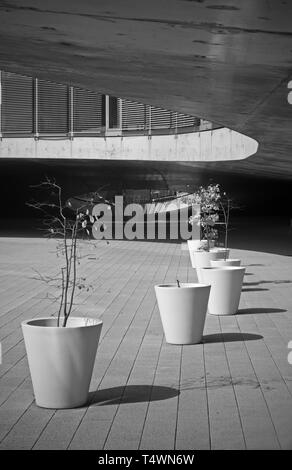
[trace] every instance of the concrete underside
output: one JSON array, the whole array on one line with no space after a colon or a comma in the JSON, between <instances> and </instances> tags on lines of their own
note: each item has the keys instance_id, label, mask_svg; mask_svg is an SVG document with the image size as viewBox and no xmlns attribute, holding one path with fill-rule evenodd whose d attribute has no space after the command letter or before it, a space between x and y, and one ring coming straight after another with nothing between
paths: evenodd
<instances>
[{"instance_id":1,"label":"concrete underside","mask_svg":"<svg viewBox=\"0 0 292 470\"><path fill-rule=\"evenodd\" d=\"M136 160L173 162L216 161L232 161L246 158L256 153L258 145L255 140L226 128L219 128L208 131L181 133L169 135L163 135L145 136L141 135L105 137L79 137L58 139L53 137L37 139L31 138L3 138L0 142L0 158L35 158L46 159L50 158L59 159L123 160L128 161Z\"/></svg>"},{"instance_id":2,"label":"concrete underside","mask_svg":"<svg viewBox=\"0 0 292 470\"><path fill-rule=\"evenodd\" d=\"M292 135L291 131L292 107L287 101L288 90L287 85L292 76L291 54L292 46L292 6L290 2L251 0L246 1L178 0L150 0L146 2L109 0L98 1L54 0L47 2L36 0L8 0L0 4L1 21L0 26L0 69L26 74L88 88L198 116L240 132L256 139L260 145L259 152L245 161L220 163L214 165L229 172L287 179L292 179L291 155L292 151Z\"/></svg>"},{"instance_id":3,"label":"concrete underside","mask_svg":"<svg viewBox=\"0 0 292 470\"><path fill-rule=\"evenodd\" d=\"M3 363L0 369L0 449L192 449L292 449L292 367L288 362L288 342L292 340L291 259L285 250L289 228L285 227L280 245L275 243L271 253L267 253L267 235L262 243L261 233L257 234L258 251L247 244L252 242L247 226L232 249L231 256L240 257L247 268L238 315L224 317L208 316L204 332L203 344L182 347L165 344L153 287L157 282L196 281L195 271L191 268L188 254L178 243L111 241L109 245L101 241L80 267L94 288L88 293L81 292L76 299L78 312L103 319L104 324L93 375L88 406L72 410L46 410L35 406L20 325L22 319L53 314L55 306L46 298L46 286L33 278L32 266L43 273L56 274L55 256L52 252L53 244L39 238L0 238L1 273L0 337L3 349ZM269 238L275 241L273 228Z\"/></svg>"}]
</instances>

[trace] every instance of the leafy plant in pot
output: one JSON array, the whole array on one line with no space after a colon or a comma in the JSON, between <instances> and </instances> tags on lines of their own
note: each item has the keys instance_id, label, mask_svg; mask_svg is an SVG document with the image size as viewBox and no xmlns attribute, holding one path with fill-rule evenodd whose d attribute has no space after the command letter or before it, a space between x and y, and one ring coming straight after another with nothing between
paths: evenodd
<instances>
[{"instance_id":1,"label":"leafy plant in pot","mask_svg":"<svg viewBox=\"0 0 292 470\"><path fill-rule=\"evenodd\" d=\"M219 259L215 260L211 260L210 264L215 267L226 266L240 266L242 260L238 259L229 259L229 253L230 251L228 247L228 237L230 229L230 214L233 209L237 207L234 203L232 199L224 192L221 196L219 202L219 210L220 208L219 214L222 215L222 222L224 230L224 248L213 248L219 255Z\"/></svg>"},{"instance_id":2,"label":"leafy plant in pot","mask_svg":"<svg viewBox=\"0 0 292 470\"><path fill-rule=\"evenodd\" d=\"M210 184L206 187L201 186L198 191L188 197L188 201L193 204L200 205L200 213L190 217L189 222L192 224L196 223L200 226L201 238L201 243L197 250L190 251L192 266L197 269L198 281L201 282L200 268L204 266L210 266L210 261L213 259L219 259L220 254L215 251L211 251L214 245L214 240L218 237L218 232L215 225L219 218L219 204L221 196L219 185Z\"/></svg>"},{"instance_id":3,"label":"leafy plant in pot","mask_svg":"<svg viewBox=\"0 0 292 470\"><path fill-rule=\"evenodd\" d=\"M155 285L155 291L158 305L163 328L165 336L167 342L173 344L195 344L201 342L202 338L210 292L210 285L197 284L193 283L180 283L177 279L177 283Z\"/></svg>"},{"instance_id":4,"label":"leafy plant in pot","mask_svg":"<svg viewBox=\"0 0 292 470\"><path fill-rule=\"evenodd\" d=\"M42 318L35 318L22 322L22 328L36 402L38 406L48 408L71 408L80 406L86 403L102 325L102 320L94 318L86 318L82 316L72 316L76 292L91 287L86 285L84 277L78 277L77 269L81 259L80 243L90 239L90 231L92 224L96 222L96 217L92 216L88 207L80 208L73 211L69 203L63 202L62 188L53 180L47 179L35 187L49 195L49 199L42 202L32 202L27 205L40 211L44 217L45 233L51 238L56 238L56 254L61 262L60 272L57 276L39 275L39 279L45 282L50 290L57 291L53 299L59 303L58 309L54 316ZM94 196L91 202L94 204Z\"/></svg>"},{"instance_id":5,"label":"leafy plant in pot","mask_svg":"<svg viewBox=\"0 0 292 470\"><path fill-rule=\"evenodd\" d=\"M240 266L240 259L227 259L229 254L228 243L228 237L230 214L231 209L235 207L229 197L224 192L219 201L219 205L223 218L223 224L225 231L224 241L225 247L221 250L217 248L218 259L209 261L211 266L202 268L200 273L202 281L211 285L211 290L208 305L208 310L209 314L220 315L231 315L236 313L239 305L245 268Z\"/></svg>"}]
</instances>

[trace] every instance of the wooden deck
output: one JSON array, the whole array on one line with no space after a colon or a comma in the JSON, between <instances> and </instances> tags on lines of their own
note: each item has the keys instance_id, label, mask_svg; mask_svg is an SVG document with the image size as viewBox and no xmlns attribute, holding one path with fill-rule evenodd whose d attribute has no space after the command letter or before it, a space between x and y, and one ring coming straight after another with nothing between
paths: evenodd
<instances>
[{"instance_id":1,"label":"wooden deck","mask_svg":"<svg viewBox=\"0 0 292 470\"><path fill-rule=\"evenodd\" d=\"M94 290L79 294L76 309L86 315L102 317L104 324L91 385L90 401L88 406L72 410L46 410L35 406L20 325L21 320L36 316L45 316L53 313L55 305L45 298L45 286L33 278L32 267L53 274L56 270L53 244L41 239L1 238L0 243L0 300L0 335L3 352L0 387L0 449L7 449L282 449L292 449L292 366L288 362L288 343L292 338L292 278L291 257L247 251L232 250L232 255L241 257L247 268L239 312L234 316L223 317L207 316L203 344L183 347L165 344L153 288L154 283L196 280L196 274L190 265L188 252L181 249L181 244L169 243L112 241L109 245L100 241L82 267Z\"/></svg>"}]
</instances>

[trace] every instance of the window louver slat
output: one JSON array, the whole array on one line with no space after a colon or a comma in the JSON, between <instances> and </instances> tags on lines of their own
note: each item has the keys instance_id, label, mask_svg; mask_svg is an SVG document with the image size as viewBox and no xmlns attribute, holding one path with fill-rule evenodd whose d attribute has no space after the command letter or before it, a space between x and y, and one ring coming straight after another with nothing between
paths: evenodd
<instances>
[{"instance_id":1,"label":"window louver slat","mask_svg":"<svg viewBox=\"0 0 292 470\"><path fill-rule=\"evenodd\" d=\"M73 128L74 132L79 132L90 133L99 132L104 125L104 95L89 91L77 88L74 88L74 92L73 117Z\"/></svg>"},{"instance_id":2,"label":"window louver slat","mask_svg":"<svg viewBox=\"0 0 292 470\"><path fill-rule=\"evenodd\" d=\"M177 116L174 116L174 123L176 118L177 120L177 127L182 127L199 126L200 124L200 119L193 116L177 113Z\"/></svg>"},{"instance_id":3,"label":"window louver slat","mask_svg":"<svg viewBox=\"0 0 292 470\"><path fill-rule=\"evenodd\" d=\"M33 134L33 82L32 78L6 72L2 72L1 76L2 90L2 133L6 133Z\"/></svg>"},{"instance_id":4,"label":"window louver slat","mask_svg":"<svg viewBox=\"0 0 292 470\"><path fill-rule=\"evenodd\" d=\"M151 128L153 129L166 128L170 128L171 126L171 112L167 110L161 109L162 108L151 107Z\"/></svg>"},{"instance_id":5,"label":"window louver slat","mask_svg":"<svg viewBox=\"0 0 292 470\"><path fill-rule=\"evenodd\" d=\"M122 100L122 125L123 129L145 129L145 105L141 103L134 102L127 100Z\"/></svg>"},{"instance_id":6,"label":"window louver slat","mask_svg":"<svg viewBox=\"0 0 292 470\"><path fill-rule=\"evenodd\" d=\"M40 80L38 82L38 130L40 134L47 134L51 133L60 134L68 133L69 129L69 110L68 87L64 85L58 84L51 82Z\"/></svg>"}]
</instances>

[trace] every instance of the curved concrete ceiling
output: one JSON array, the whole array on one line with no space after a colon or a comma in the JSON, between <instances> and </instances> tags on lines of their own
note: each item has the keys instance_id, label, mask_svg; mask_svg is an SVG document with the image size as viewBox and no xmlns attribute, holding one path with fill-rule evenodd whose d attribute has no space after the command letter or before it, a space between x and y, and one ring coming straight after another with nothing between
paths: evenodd
<instances>
[{"instance_id":1,"label":"curved concrete ceiling","mask_svg":"<svg viewBox=\"0 0 292 470\"><path fill-rule=\"evenodd\" d=\"M244 161L220 163L220 170L287 179L292 179L292 106L288 104L288 83L292 78L292 3L287 1L266 0L149 0L145 2L134 0L99 0L49 0L8 0L0 2L0 69L68 83L202 117L240 132L256 139L260 145L258 153ZM202 163L202 168L213 168Z\"/></svg>"}]
</instances>

